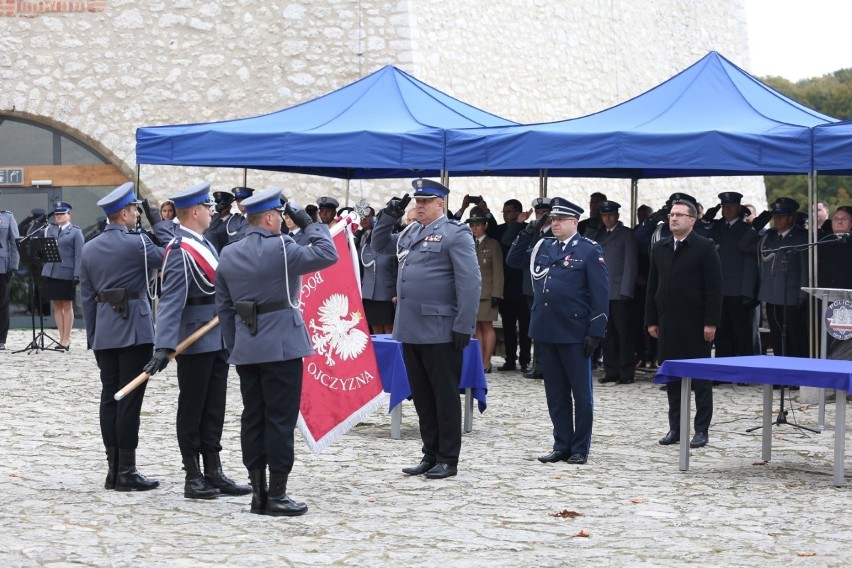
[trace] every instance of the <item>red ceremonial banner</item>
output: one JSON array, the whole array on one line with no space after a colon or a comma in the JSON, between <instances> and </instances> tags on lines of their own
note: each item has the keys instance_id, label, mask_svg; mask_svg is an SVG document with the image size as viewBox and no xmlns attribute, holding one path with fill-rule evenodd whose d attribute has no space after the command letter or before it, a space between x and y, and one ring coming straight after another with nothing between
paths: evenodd
<instances>
[{"instance_id":1,"label":"red ceremonial banner","mask_svg":"<svg viewBox=\"0 0 852 568\"><path fill-rule=\"evenodd\" d=\"M384 403L384 396L373 347L364 313L357 266L358 259L349 223L339 221L332 229L332 235L339 257L338 262L322 271L302 275L301 310L315 354L304 359L303 382L298 425L310 449L319 453Z\"/></svg>"}]
</instances>

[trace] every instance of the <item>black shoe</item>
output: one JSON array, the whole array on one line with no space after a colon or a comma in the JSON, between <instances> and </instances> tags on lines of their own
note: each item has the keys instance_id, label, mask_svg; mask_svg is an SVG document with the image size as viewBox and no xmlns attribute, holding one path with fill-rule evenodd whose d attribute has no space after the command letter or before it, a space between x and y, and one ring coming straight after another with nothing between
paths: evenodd
<instances>
[{"instance_id":1,"label":"black shoe","mask_svg":"<svg viewBox=\"0 0 852 568\"><path fill-rule=\"evenodd\" d=\"M678 431L670 430L664 437L659 440L659 445L670 445L674 444L679 443L680 439Z\"/></svg>"},{"instance_id":2,"label":"black shoe","mask_svg":"<svg viewBox=\"0 0 852 568\"><path fill-rule=\"evenodd\" d=\"M519 368L519 369L522 373L526 373L530 371L531 369L530 363L520 363Z\"/></svg>"},{"instance_id":3,"label":"black shoe","mask_svg":"<svg viewBox=\"0 0 852 568\"><path fill-rule=\"evenodd\" d=\"M509 371L516 370L516 363L513 361L506 361L503 365L499 367L500 372L501 371Z\"/></svg>"},{"instance_id":4,"label":"black shoe","mask_svg":"<svg viewBox=\"0 0 852 568\"><path fill-rule=\"evenodd\" d=\"M489 365L488 367L483 370L484 374L491 374L492 372L492 366Z\"/></svg>"},{"instance_id":5,"label":"black shoe","mask_svg":"<svg viewBox=\"0 0 852 568\"><path fill-rule=\"evenodd\" d=\"M308 506L304 503L295 501L286 495L286 488L288 479L288 475L279 473L270 472L269 481L268 495L266 504L265 515L272 516L298 516L307 512Z\"/></svg>"},{"instance_id":6,"label":"black shoe","mask_svg":"<svg viewBox=\"0 0 852 568\"><path fill-rule=\"evenodd\" d=\"M135 450L129 450L119 449L118 456L118 470L116 479L115 490L121 492L153 490L159 486L159 481L153 479L149 479L137 470L135 460Z\"/></svg>"},{"instance_id":7,"label":"black shoe","mask_svg":"<svg viewBox=\"0 0 852 568\"><path fill-rule=\"evenodd\" d=\"M635 380L634 378L628 378L624 379L618 379L616 383L622 385L627 384L632 384L636 381Z\"/></svg>"},{"instance_id":8,"label":"black shoe","mask_svg":"<svg viewBox=\"0 0 852 568\"><path fill-rule=\"evenodd\" d=\"M104 486L105 489L115 489L118 472L118 448L108 447L106 450L108 465L108 471Z\"/></svg>"},{"instance_id":9,"label":"black shoe","mask_svg":"<svg viewBox=\"0 0 852 568\"><path fill-rule=\"evenodd\" d=\"M217 489L223 494L240 496L252 493L252 488L248 485L241 485L236 483L225 475L222 469L220 458L218 453L202 454L204 466L204 477L208 484Z\"/></svg>"},{"instance_id":10,"label":"black shoe","mask_svg":"<svg viewBox=\"0 0 852 568\"><path fill-rule=\"evenodd\" d=\"M668 384L664 383L659 388L659 390L663 391L667 391L668 389Z\"/></svg>"},{"instance_id":11,"label":"black shoe","mask_svg":"<svg viewBox=\"0 0 852 568\"><path fill-rule=\"evenodd\" d=\"M250 513L264 515L268 499L268 489L265 469L253 470L249 472L249 477L252 490L252 498L251 502Z\"/></svg>"},{"instance_id":12,"label":"black shoe","mask_svg":"<svg viewBox=\"0 0 852 568\"><path fill-rule=\"evenodd\" d=\"M424 459L416 466L404 468L403 467L402 472L410 476L420 475L424 474L430 470L435 466L436 462L430 460Z\"/></svg>"},{"instance_id":13,"label":"black shoe","mask_svg":"<svg viewBox=\"0 0 852 568\"><path fill-rule=\"evenodd\" d=\"M425 473L425 477L431 479L442 479L458 475L457 474L457 466L451 465L444 463L437 463L430 470Z\"/></svg>"},{"instance_id":14,"label":"black shoe","mask_svg":"<svg viewBox=\"0 0 852 568\"><path fill-rule=\"evenodd\" d=\"M523 377L529 379L539 379L539 380L543 379L543 373L540 372L535 370L534 370L523 373Z\"/></svg>"},{"instance_id":15,"label":"black shoe","mask_svg":"<svg viewBox=\"0 0 852 568\"><path fill-rule=\"evenodd\" d=\"M604 377L598 379L598 382L602 384L609 383L614 383L619 381L616 377Z\"/></svg>"},{"instance_id":16,"label":"black shoe","mask_svg":"<svg viewBox=\"0 0 852 568\"><path fill-rule=\"evenodd\" d=\"M559 451L555 450L548 454L537 458L540 462L545 463L553 463L561 461L566 461L572 455L567 452Z\"/></svg>"},{"instance_id":17,"label":"black shoe","mask_svg":"<svg viewBox=\"0 0 852 568\"><path fill-rule=\"evenodd\" d=\"M186 473L184 491L184 497L190 499L212 499L220 496L220 491L208 483L204 476L202 475L198 455L192 456L184 456L183 462Z\"/></svg>"},{"instance_id":18,"label":"black shoe","mask_svg":"<svg viewBox=\"0 0 852 568\"><path fill-rule=\"evenodd\" d=\"M691 448L698 448L706 446L709 440L707 432L696 432L689 444Z\"/></svg>"},{"instance_id":19,"label":"black shoe","mask_svg":"<svg viewBox=\"0 0 852 568\"><path fill-rule=\"evenodd\" d=\"M587 463L587 454L577 453L573 453L569 458L565 460L567 463L572 464L579 465Z\"/></svg>"}]
</instances>

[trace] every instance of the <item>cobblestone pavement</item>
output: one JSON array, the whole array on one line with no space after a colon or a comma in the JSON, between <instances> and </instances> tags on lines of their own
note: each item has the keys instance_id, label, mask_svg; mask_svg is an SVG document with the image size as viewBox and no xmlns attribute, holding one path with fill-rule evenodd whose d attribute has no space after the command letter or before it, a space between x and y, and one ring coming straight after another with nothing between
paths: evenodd
<instances>
[{"instance_id":1,"label":"cobblestone pavement","mask_svg":"<svg viewBox=\"0 0 852 568\"><path fill-rule=\"evenodd\" d=\"M309 504L309 513L299 518L272 518L248 514L249 497L224 497L211 501L192 501L182 497L183 479L175 436L176 380L173 365L152 380L146 393L137 461L142 472L161 481L160 489L142 493L120 493L102 489L106 467L97 420L99 382L95 364L81 331L74 330L71 352L10 353L30 342L30 331L12 331L0 362L0 566L325 566L329 565L448 566L561 566L579 561L592 566L686 565L753 566L852 566L851 490L832 486L833 430L814 436L788 426L775 426L772 462L760 462L760 432L746 433L747 428L761 423L761 388L724 385L715 388L715 413L708 447L692 452L689 472L678 471L677 447L660 447L656 440L665 433L665 397L645 374L633 385L595 385L597 416L588 465L540 464L534 457L550 450L551 436L542 383L511 372L489 374L488 411L475 415L473 432L464 436L458 477L439 481L405 477L399 470L420 460L420 445L413 405L404 403L402 440L391 440L387 409L378 411L322 454L311 454L299 438L288 494ZM232 368L222 456L227 474L244 480L239 449L240 400L237 375ZM817 407L800 405L794 396L790 420L816 425ZM828 404L827 422L833 424L835 403ZM554 515L566 511L577 513L575 517Z\"/></svg>"}]
</instances>

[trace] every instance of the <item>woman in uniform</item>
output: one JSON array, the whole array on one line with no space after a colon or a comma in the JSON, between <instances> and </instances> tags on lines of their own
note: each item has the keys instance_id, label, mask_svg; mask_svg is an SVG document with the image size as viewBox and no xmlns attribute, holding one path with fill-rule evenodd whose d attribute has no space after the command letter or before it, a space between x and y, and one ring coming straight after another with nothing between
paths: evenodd
<instances>
[{"instance_id":1,"label":"woman in uniform","mask_svg":"<svg viewBox=\"0 0 852 568\"><path fill-rule=\"evenodd\" d=\"M483 211L476 206L471 210L470 217L466 222L470 225L473 236L482 281L479 306L476 318L476 330L475 337L479 342L485 374L491 372L491 359L496 343L496 335L493 324L498 318L498 308L500 301L503 297L504 275L504 265L501 247L498 241L486 235L488 220Z\"/></svg>"},{"instance_id":2,"label":"woman in uniform","mask_svg":"<svg viewBox=\"0 0 852 568\"><path fill-rule=\"evenodd\" d=\"M53 210L55 224L45 226L44 237L56 237L61 261L54 263L45 263L42 272L44 279L45 298L51 301L54 311L54 317L59 334L59 346L67 351L70 345L70 335L74 320L73 307L76 286L79 282L81 256L84 243L84 238L81 228L71 224L71 205L65 202L57 202Z\"/></svg>"}]
</instances>

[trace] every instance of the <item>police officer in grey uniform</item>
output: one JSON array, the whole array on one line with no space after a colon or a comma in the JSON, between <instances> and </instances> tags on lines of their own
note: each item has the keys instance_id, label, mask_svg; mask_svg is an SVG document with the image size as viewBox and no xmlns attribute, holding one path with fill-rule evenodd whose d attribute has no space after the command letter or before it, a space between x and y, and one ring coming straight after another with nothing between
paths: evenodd
<instances>
[{"instance_id":1,"label":"police officer in grey uniform","mask_svg":"<svg viewBox=\"0 0 852 568\"><path fill-rule=\"evenodd\" d=\"M373 232L372 247L379 254L396 252L400 263L397 281L398 295L393 337L401 343L415 407L419 417L423 456L419 465L403 469L403 473L437 479L455 476L461 447L461 410L459 391L464 349L474 333L481 285L481 279L471 231L467 225L445 217L444 206L449 189L434 180L413 180L416 220L398 235L392 235L394 225L402 217L411 199L407 193L402 199L392 198L379 217Z\"/></svg>"},{"instance_id":2,"label":"police officer in grey uniform","mask_svg":"<svg viewBox=\"0 0 852 568\"><path fill-rule=\"evenodd\" d=\"M754 335L758 332L754 308L757 304L756 294L758 290L758 275L755 249L750 245L756 237L756 233L750 224L743 220L744 214L750 212L741 206L742 194L730 191L719 193L720 204L709 209L704 217L705 221L711 221L720 208L722 213L722 218L712 222L710 229L720 258L722 275L722 318L714 341L716 357L755 355Z\"/></svg>"},{"instance_id":3,"label":"police officer in grey uniform","mask_svg":"<svg viewBox=\"0 0 852 568\"><path fill-rule=\"evenodd\" d=\"M10 297L10 282L12 275L19 265L19 254L17 248L16 241L19 237L18 227L13 214L8 210L0 210L0 350L4 350L9 328L10 315L9 311Z\"/></svg>"},{"instance_id":4,"label":"police officer in grey uniform","mask_svg":"<svg viewBox=\"0 0 852 568\"><path fill-rule=\"evenodd\" d=\"M110 221L101 234L84 245L80 273L81 297L88 347L94 350L102 384L100 404L100 426L109 466L105 488L122 491L155 489L160 483L137 472L135 452L138 445L139 418L145 389L145 382L118 402L113 395L141 373L153 350L154 332L151 314L151 277L162 265L163 249L154 245L147 235L132 233L139 216L133 183L129 182L117 188L98 202Z\"/></svg>"},{"instance_id":5,"label":"police officer in grey uniform","mask_svg":"<svg viewBox=\"0 0 852 568\"><path fill-rule=\"evenodd\" d=\"M205 499L214 498L220 494L243 495L250 493L248 485L237 485L224 474L219 456L225 413L228 367L228 358L218 326L202 336L176 357L179 392L176 423L178 443L186 473L184 491L185 498ZM143 371L153 374L165 368L178 344L217 315L214 293L214 285L218 256L213 245L201 235L210 222L209 182L201 183L170 198L174 205L179 222L175 237L168 245L162 271L162 290L157 310L155 353ZM204 475L200 472L199 453L203 459Z\"/></svg>"},{"instance_id":6,"label":"police officer in grey uniform","mask_svg":"<svg viewBox=\"0 0 852 568\"><path fill-rule=\"evenodd\" d=\"M252 196L255 190L249 187L235 187L230 191L233 193L239 212L233 214L226 220L225 225L229 243L237 241L243 238L248 230L248 223L245 216L245 210L242 201Z\"/></svg>"},{"instance_id":7,"label":"police officer in grey uniform","mask_svg":"<svg viewBox=\"0 0 852 568\"><path fill-rule=\"evenodd\" d=\"M538 458L543 463L565 461L571 464L586 464L589 451L593 419L593 404L591 370L591 358L606 330L609 293L609 282L602 249L597 243L580 235L576 230L583 209L562 197L552 197L551 202L551 230L553 236L542 239L533 247L529 245L535 237L538 223L532 222L518 235L507 257L507 263L518 268L528 264L531 270L535 294L531 317L530 334L535 341L544 375L545 390L554 436L553 451Z\"/></svg>"},{"instance_id":8,"label":"police officer in grey uniform","mask_svg":"<svg viewBox=\"0 0 852 568\"><path fill-rule=\"evenodd\" d=\"M339 207L339 203L336 199L325 196L317 199L319 222L329 225L337 216L337 208Z\"/></svg>"},{"instance_id":9,"label":"police officer in grey uniform","mask_svg":"<svg viewBox=\"0 0 852 568\"><path fill-rule=\"evenodd\" d=\"M42 233L43 237L51 237L56 239L61 261L54 263L45 263L42 269L42 277L44 278L45 298L52 301L54 309L54 316L59 334L59 344L62 349L68 350L70 345L70 336L74 318L73 307L76 292L75 287L79 282L81 256L84 243L83 231L71 222L72 205L65 202L56 202L53 211L56 224L47 225Z\"/></svg>"},{"instance_id":10,"label":"police officer in grey uniform","mask_svg":"<svg viewBox=\"0 0 852 568\"><path fill-rule=\"evenodd\" d=\"M224 341L239 375L244 406L241 423L243 461L249 473L252 491L251 513L277 516L294 516L306 513L307 505L291 500L286 493L287 481L294 462L294 429L298 418L303 370L303 358L314 353L299 307L300 275L328 268L337 261L338 256L327 225L313 223L306 211L289 202L283 206L280 189L271 188L243 201L249 225L245 238L223 248L215 283L217 305ZM281 233L282 211L286 212L306 234L309 245L300 245ZM267 464L269 468L269 484L267 489L266 480Z\"/></svg>"},{"instance_id":11,"label":"police officer in grey uniform","mask_svg":"<svg viewBox=\"0 0 852 568\"><path fill-rule=\"evenodd\" d=\"M203 235L216 249L217 253L221 253L222 248L229 242L227 223L232 217L231 208L235 198L233 193L222 191L213 192L216 212L208 228Z\"/></svg>"},{"instance_id":12,"label":"police officer in grey uniform","mask_svg":"<svg viewBox=\"0 0 852 568\"><path fill-rule=\"evenodd\" d=\"M606 334L602 343L603 363L605 374L598 382L616 382L620 384L634 383L635 367L634 331L631 325L631 311L638 268L638 246L632 230L624 225L619 219L620 204L609 200L599 203L599 210L602 226L590 237L602 247L609 277L609 312Z\"/></svg>"}]
</instances>

